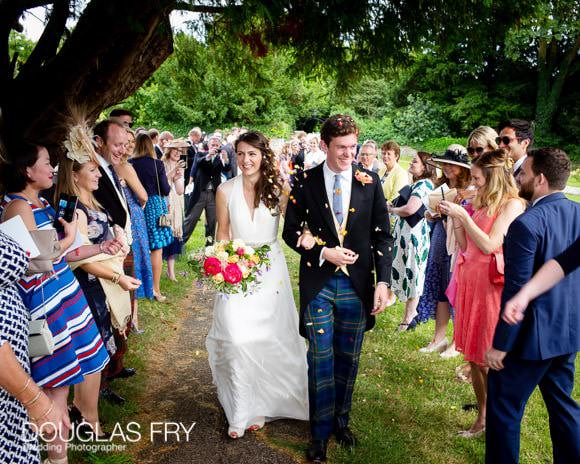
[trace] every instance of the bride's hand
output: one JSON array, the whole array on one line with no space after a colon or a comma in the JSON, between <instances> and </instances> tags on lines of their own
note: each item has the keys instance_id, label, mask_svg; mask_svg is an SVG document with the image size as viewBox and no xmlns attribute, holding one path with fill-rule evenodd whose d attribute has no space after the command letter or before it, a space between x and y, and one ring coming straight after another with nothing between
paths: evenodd
<instances>
[{"instance_id":1,"label":"bride's hand","mask_svg":"<svg viewBox=\"0 0 580 464\"><path fill-rule=\"evenodd\" d=\"M316 241L313 236L310 232L304 232L306 233L302 233L298 239L297 243L297 247L302 247L307 250L309 250L313 248L316 243Z\"/></svg>"}]
</instances>

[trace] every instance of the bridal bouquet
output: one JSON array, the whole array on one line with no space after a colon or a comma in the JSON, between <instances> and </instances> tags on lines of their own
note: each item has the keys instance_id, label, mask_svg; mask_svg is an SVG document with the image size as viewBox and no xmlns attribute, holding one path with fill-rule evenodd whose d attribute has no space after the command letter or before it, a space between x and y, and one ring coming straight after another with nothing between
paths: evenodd
<instances>
[{"instance_id":1,"label":"bridal bouquet","mask_svg":"<svg viewBox=\"0 0 580 464\"><path fill-rule=\"evenodd\" d=\"M242 241L237 239L230 241L219 241L212 245L191 254L188 260L196 278L203 285L220 292L229 294L242 293L247 294L259 284L259 277L264 270L269 268L270 261L268 255L270 248L267 244L255 249Z\"/></svg>"}]
</instances>

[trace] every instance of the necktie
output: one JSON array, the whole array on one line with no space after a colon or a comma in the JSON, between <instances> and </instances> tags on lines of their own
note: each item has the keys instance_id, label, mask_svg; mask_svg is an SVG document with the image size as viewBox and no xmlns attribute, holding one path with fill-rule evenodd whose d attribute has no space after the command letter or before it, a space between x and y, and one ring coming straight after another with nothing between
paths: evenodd
<instances>
[{"instance_id":1,"label":"necktie","mask_svg":"<svg viewBox=\"0 0 580 464\"><path fill-rule=\"evenodd\" d=\"M112 165L109 165L109 169L112 175L113 180L116 187L119 193L122 194L123 192L121 184L119 179Z\"/></svg>"},{"instance_id":2,"label":"necktie","mask_svg":"<svg viewBox=\"0 0 580 464\"><path fill-rule=\"evenodd\" d=\"M340 175L335 175L333 190L333 199L332 204L334 213L338 223L341 225L343 221L343 215L342 194L340 178Z\"/></svg>"}]
</instances>

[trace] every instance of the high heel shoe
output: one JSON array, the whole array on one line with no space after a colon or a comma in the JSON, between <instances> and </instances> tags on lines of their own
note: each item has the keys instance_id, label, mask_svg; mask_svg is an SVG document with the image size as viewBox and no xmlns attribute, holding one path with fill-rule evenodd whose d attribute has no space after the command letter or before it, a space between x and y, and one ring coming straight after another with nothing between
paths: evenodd
<instances>
[{"instance_id":1,"label":"high heel shoe","mask_svg":"<svg viewBox=\"0 0 580 464\"><path fill-rule=\"evenodd\" d=\"M109 441L112 435L110 432L103 432L97 436L94 431L93 427L87 422L78 408L73 404L71 404L68 409L69 409L69 417L71 422L77 426L77 432L79 436L87 437L93 440L102 441Z\"/></svg>"},{"instance_id":2,"label":"high heel shoe","mask_svg":"<svg viewBox=\"0 0 580 464\"><path fill-rule=\"evenodd\" d=\"M154 293L154 299L158 302L162 303L166 301L167 299L167 297L161 294L158 294Z\"/></svg>"},{"instance_id":3,"label":"high heel shoe","mask_svg":"<svg viewBox=\"0 0 580 464\"><path fill-rule=\"evenodd\" d=\"M426 346L420 349L419 348L419 352L424 353L430 353L437 352L439 353L445 351L448 346L448 341L445 337L443 339L436 343L431 342Z\"/></svg>"}]
</instances>

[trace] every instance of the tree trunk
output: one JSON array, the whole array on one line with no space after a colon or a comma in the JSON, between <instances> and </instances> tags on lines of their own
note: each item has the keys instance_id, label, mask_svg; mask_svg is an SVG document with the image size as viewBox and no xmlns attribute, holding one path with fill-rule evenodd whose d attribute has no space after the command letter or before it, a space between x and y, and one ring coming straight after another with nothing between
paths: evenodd
<instances>
[{"instance_id":1,"label":"tree trunk","mask_svg":"<svg viewBox=\"0 0 580 464\"><path fill-rule=\"evenodd\" d=\"M536 124L536 136L545 136L551 132L556 114L559 107L560 98L566 81L569 76L571 66L575 60L580 46L580 37L577 37L575 41L562 57L557 57L557 45L554 38L549 44L544 38L539 41L538 52L538 80L536 100L536 112L535 116Z\"/></svg>"},{"instance_id":2,"label":"tree trunk","mask_svg":"<svg viewBox=\"0 0 580 464\"><path fill-rule=\"evenodd\" d=\"M92 0L87 6L73 31L56 55L43 60L36 60L41 63L34 69L24 67L22 73L7 82L0 96L0 104L4 121L4 137L24 136L57 151L66 134L63 125L69 103L79 105L85 112L92 123L104 109L123 100L137 90L153 73L173 51L173 40L169 17L174 1L170 0L143 1L139 0L124 0L120 3L107 0Z\"/></svg>"}]
</instances>

